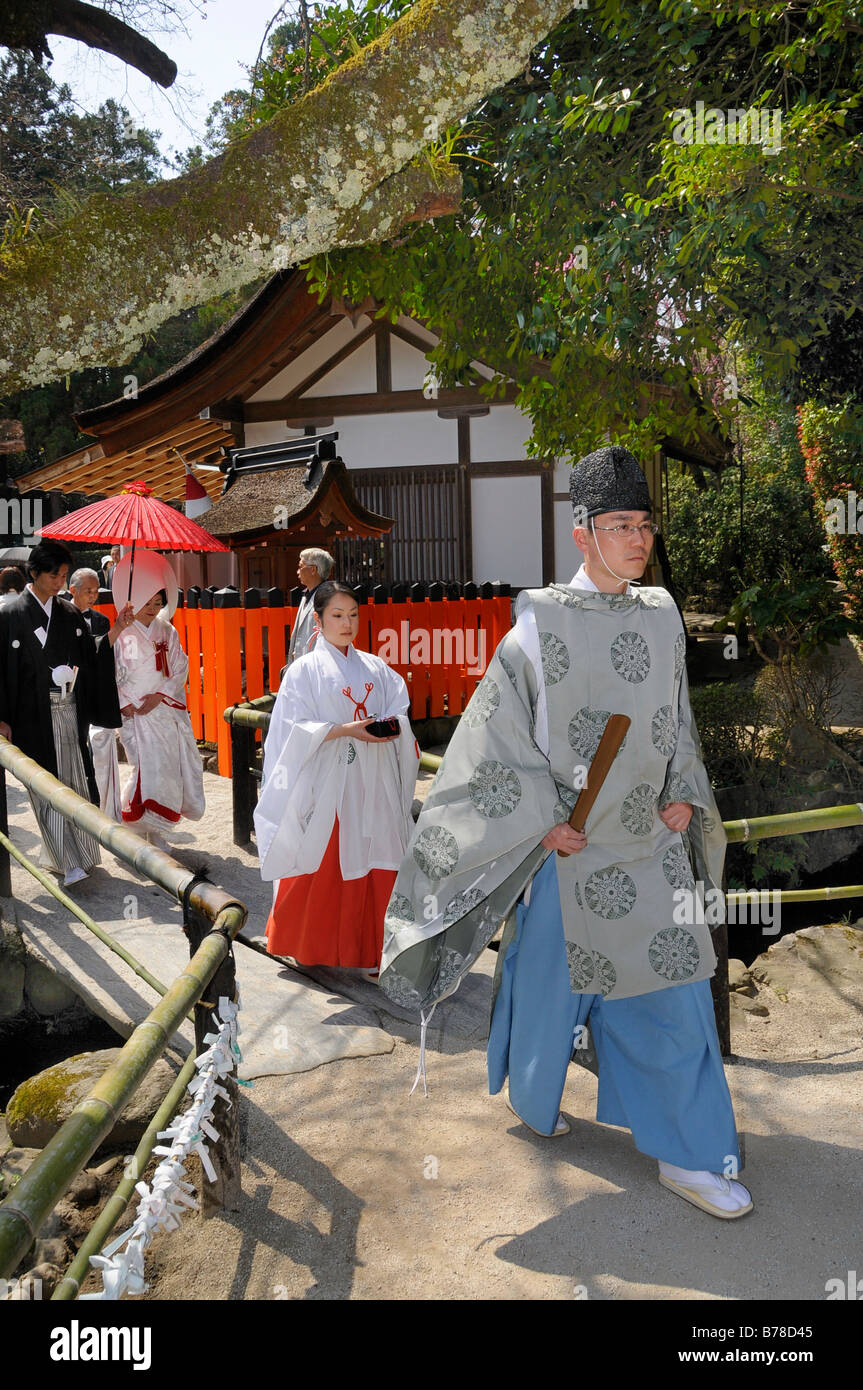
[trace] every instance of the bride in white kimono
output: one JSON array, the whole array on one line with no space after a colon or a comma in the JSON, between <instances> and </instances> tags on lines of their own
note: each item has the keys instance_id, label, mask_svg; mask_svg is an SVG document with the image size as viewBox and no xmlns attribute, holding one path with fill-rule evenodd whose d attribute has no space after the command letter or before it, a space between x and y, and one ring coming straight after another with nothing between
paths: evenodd
<instances>
[{"instance_id":1,"label":"bride in white kimono","mask_svg":"<svg viewBox=\"0 0 863 1390\"><path fill-rule=\"evenodd\" d=\"M182 817L200 821L205 809L202 766L184 696L189 663L170 618L176 607L178 586L168 561L153 552L139 551L135 558L131 600L136 620L115 643L115 668L123 722L121 736L129 764L121 799L122 821L158 843L160 834L175 827ZM129 557L124 557L113 569L112 584L115 606L125 602L129 587ZM160 616L166 597L165 616Z\"/></svg>"},{"instance_id":2,"label":"bride in white kimono","mask_svg":"<svg viewBox=\"0 0 863 1390\"><path fill-rule=\"evenodd\" d=\"M374 975L380 963L385 910L413 825L411 815L419 753L408 719L409 694L404 680L380 658L352 647L359 627L358 605L350 588L327 581L315 593L315 608L321 632L313 651L297 659L284 674L266 740L261 794L254 816L263 880L275 880L273 905L267 924L268 951L305 963L359 968ZM370 720L398 719L399 733L383 740L366 731Z\"/></svg>"}]
</instances>

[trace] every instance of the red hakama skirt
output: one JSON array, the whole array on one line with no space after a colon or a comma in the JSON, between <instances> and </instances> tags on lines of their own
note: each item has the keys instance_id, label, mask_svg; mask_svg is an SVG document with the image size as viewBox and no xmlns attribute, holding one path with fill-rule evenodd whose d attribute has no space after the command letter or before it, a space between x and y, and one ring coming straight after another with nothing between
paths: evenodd
<instances>
[{"instance_id":1,"label":"red hakama skirt","mask_svg":"<svg viewBox=\"0 0 863 1390\"><path fill-rule=\"evenodd\" d=\"M281 879L266 926L267 948L271 954L292 957L300 964L375 969L379 967L383 946L384 918L396 878L396 870L372 869L362 878L345 881L341 875L339 852L339 825L337 817L327 848L318 869L313 873Z\"/></svg>"}]
</instances>

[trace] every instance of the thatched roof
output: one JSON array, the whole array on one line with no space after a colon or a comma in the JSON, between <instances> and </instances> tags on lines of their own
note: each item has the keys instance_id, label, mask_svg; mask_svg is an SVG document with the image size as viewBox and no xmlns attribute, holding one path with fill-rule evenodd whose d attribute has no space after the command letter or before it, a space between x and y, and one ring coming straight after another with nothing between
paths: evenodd
<instances>
[{"instance_id":1,"label":"thatched roof","mask_svg":"<svg viewBox=\"0 0 863 1390\"><path fill-rule=\"evenodd\" d=\"M243 470L229 489L207 513L197 518L199 524L220 538L237 538L255 533L274 531L286 535L313 518L319 510L343 524L343 529L362 536L379 535L388 532L394 524L394 519L370 511L363 506L355 495L348 470L340 459L324 461L319 483L311 489L305 485L306 463L289 464L263 470Z\"/></svg>"}]
</instances>

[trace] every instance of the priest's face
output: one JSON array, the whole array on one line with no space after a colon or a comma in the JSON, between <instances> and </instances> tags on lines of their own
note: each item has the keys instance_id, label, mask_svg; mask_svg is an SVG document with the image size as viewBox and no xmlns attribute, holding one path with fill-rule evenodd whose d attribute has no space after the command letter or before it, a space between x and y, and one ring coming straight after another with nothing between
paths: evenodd
<instances>
[{"instance_id":1,"label":"priest's face","mask_svg":"<svg viewBox=\"0 0 863 1390\"><path fill-rule=\"evenodd\" d=\"M74 604L84 613L91 608L98 598L99 587L97 581L91 578L85 578L72 592Z\"/></svg>"},{"instance_id":2,"label":"priest's face","mask_svg":"<svg viewBox=\"0 0 863 1390\"><path fill-rule=\"evenodd\" d=\"M316 588L321 581L321 577L315 565L312 564L306 559L301 556L299 561L297 573L301 585L308 589Z\"/></svg>"},{"instance_id":3,"label":"priest's face","mask_svg":"<svg viewBox=\"0 0 863 1390\"><path fill-rule=\"evenodd\" d=\"M645 528L650 521L650 513L640 510L624 510L600 514L590 520L586 527L576 527L573 532L574 540L585 556L585 567L589 576L600 590L613 591L621 589L621 580L639 580L643 574L654 542L653 534Z\"/></svg>"},{"instance_id":4,"label":"priest's face","mask_svg":"<svg viewBox=\"0 0 863 1390\"><path fill-rule=\"evenodd\" d=\"M337 593L330 600L318 618L323 637L333 645L345 651L350 643L354 642L359 626L359 612L357 602L349 595Z\"/></svg>"}]
</instances>

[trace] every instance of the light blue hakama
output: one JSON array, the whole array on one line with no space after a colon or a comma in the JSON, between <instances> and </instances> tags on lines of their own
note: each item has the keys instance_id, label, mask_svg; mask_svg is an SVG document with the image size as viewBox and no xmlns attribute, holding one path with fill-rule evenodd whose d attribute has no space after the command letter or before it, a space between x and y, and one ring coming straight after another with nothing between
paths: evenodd
<instances>
[{"instance_id":1,"label":"light blue hakama","mask_svg":"<svg viewBox=\"0 0 863 1390\"><path fill-rule=\"evenodd\" d=\"M586 1024L598 1057L599 1077L596 1118L599 1122L629 1128L638 1150L685 1169L727 1172L730 1158L740 1167L737 1132L717 1035L709 980L680 985L610 1002L598 994L571 993L554 859L551 855L532 881L529 907L519 903L516 935L506 954L489 1037L487 1056L490 1094L499 1092L508 1074L511 1105L530 1126L550 1135L556 1123L577 1028Z\"/></svg>"}]
</instances>

